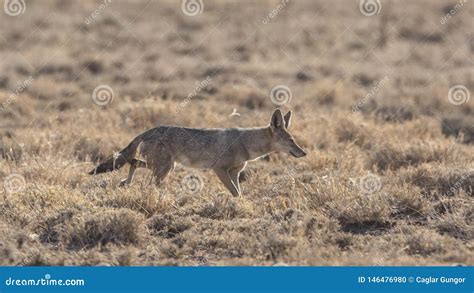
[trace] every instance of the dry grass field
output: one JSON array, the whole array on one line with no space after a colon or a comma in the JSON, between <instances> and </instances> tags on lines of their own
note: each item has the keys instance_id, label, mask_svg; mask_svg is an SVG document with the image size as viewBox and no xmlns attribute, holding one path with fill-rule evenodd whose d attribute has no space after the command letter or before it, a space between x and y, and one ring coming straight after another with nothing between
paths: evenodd
<instances>
[{"instance_id":1,"label":"dry grass field","mask_svg":"<svg viewBox=\"0 0 474 293\"><path fill-rule=\"evenodd\" d=\"M0 11L0 235L0 265L207 265L474 265L474 75L473 2L436 0L375 1L375 12L353 0L226 1L196 0L197 12L180 1L59 1L27 0L18 11ZM268 125L274 108L293 111L292 134L309 155L299 159L283 154L273 154L250 163L240 178L244 196L234 199L211 171L191 169L179 165L160 187L149 185L150 171L141 168L132 187L118 188L129 168L95 176L86 175L99 161L121 150L137 135L147 129L167 124L195 127L248 127ZM281 95L272 95L272 89L282 90Z\"/></svg>"}]
</instances>

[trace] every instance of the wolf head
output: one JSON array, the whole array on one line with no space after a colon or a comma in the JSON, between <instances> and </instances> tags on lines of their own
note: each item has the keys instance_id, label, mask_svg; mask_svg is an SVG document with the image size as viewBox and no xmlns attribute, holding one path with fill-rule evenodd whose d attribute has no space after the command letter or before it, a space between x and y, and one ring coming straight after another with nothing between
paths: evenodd
<instances>
[{"instance_id":1,"label":"wolf head","mask_svg":"<svg viewBox=\"0 0 474 293\"><path fill-rule=\"evenodd\" d=\"M290 110L284 117L280 109L276 109L272 115L271 120L270 126L272 134L272 150L278 152L283 152L291 155L298 158L306 155L306 153L296 142L292 135L288 131L289 126L290 128L292 112Z\"/></svg>"}]
</instances>

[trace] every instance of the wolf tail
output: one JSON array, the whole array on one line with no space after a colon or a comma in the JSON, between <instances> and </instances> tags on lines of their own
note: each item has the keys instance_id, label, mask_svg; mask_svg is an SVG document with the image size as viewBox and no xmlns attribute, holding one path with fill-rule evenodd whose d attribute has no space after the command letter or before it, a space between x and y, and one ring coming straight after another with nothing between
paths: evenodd
<instances>
[{"instance_id":1,"label":"wolf tail","mask_svg":"<svg viewBox=\"0 0 474 293\"><path fill-rule=\"evenodd\" d=\"M93 175L108 172L119 169L124 166L124 165L135 157L136 151L142 140L137 137L137 138L133 140L130 144L117 154L116 154L100 164L87 174Z\"/></svg>"}]
</instances>

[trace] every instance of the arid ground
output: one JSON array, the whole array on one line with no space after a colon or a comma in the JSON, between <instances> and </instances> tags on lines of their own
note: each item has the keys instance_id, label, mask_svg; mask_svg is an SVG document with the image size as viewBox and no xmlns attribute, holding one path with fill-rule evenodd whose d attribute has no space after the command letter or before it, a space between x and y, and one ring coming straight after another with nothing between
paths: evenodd
<instances>
[{"instance_id":1,"label":"arid ground","mask_svg":"<svg viewBox=\"0 0 474 293\"><path fill-rule=\"evenodd\" d=\"M418 0L326 1L299 0L279 1L125 1L8 1L20 3L18 7L4 5L0 20L0 265L455 265L474 265L474 76L473 1ZM294 111L293 124L290 130L309 155L299 159L283 154L273 154L250 163L240 178L244 196L233 198L213 173L179 166L160 186L149 185L150 171L141 168L132 187L118 188L129 168L95 176L86 175L98 162L123 149L137 134L155 126L170 124L197 127L247 127L267 125L274 107Z\"/></svg>"}]
</instances>

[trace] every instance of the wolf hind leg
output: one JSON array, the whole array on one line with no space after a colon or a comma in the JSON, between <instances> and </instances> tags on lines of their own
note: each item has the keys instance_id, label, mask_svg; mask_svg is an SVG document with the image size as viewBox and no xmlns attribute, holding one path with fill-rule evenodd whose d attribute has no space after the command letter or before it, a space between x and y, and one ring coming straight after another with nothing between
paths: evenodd
<instances>
[{"instance_id":1,"label":"wolf hind leg","mask_svg":"<svg viewBox=\"0 0 474 293\"><path fill-rule=\"evenodd\" d=\"M162 163L157 165L153 166L152 171L153 172L152 176L152 182L153 182L157 185L159 185L170 172L174 170L175 162L171 160L167 160L169 161L162 161Z\"/></svg>"}]
</instances>

